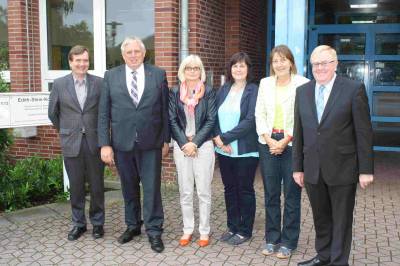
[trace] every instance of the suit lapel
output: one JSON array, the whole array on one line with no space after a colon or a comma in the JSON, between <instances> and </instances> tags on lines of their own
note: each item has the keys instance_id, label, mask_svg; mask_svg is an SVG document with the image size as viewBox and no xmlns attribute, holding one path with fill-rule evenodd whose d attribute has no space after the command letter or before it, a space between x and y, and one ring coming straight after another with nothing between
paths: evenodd
<instances>
[{"instance_id":1,"label":"suit lapel","mask_svg":"<svg viewBox=\"0 0 400 266\"><path fill-rule=\"evenodd\" d=\"M124 64L123 66L122 64L119 70L119 85L121 86L117 86L117 88L121 88L123 90L123 94L125 94L128 99L131 99L132 106L135 108L135 106L133 102L132 98L129 92L129 90L127 86L126 69L126 65Z\"/></svg>"},{"instance_id":2,"label":"suit lapel","mask_svg":"<svg viewBox=\"0 0 400 266\"><path fill-rule=\"evenodd\" d=\"M67 90L70 94L77 108L81 110L75 89L74 80L72 74L68 75L70 76L67 76L66 88Z\"/></svg>"},{"instance_id":3,"label":"suit lapel","mask_svg":"<svg viewBox=\"0 0 400 266\"><path fill-rule=\"evenodd\" d=\"M250 94L250 92L248 88L247 89L248 84L247 83L243 91L243 93L241 99L240 107L241 113L242 115L242 110L244 110L244 106L242 106L246 103L246 99Z\"/></svg>"},{"instance_id":4,"label":"suit lapel","mask_svg":"<svg viewBox=\"0 0 400 266\"><path fill-rule=\"evenodd\" d=\"M316 107L315 96L315 88L316 82L314 79L313 81L309 83L309 85L307 89L307 96L306 98L310 101L309 104L312 113L315 121L318 125L318 119Z\"/></svg>"},{"instance_id":5,"label":"suit lapel","mask_svg":"<svg viewBox=\"0 0 400 266\"><path fill-rule=\"evenodd\" d=\"M91 75L87 74L87 94L86 101L85 101L83 110L87 109L88 108L88 104L90 104L91 97L94 91L94 81Z\"/></svg>"},{"instance_id":6,"label":"suit lapel","mask_svg":"<svg viewBox=\"0 0 400 266\"><path fill-rule=\"evenodd\" d=\"M137 108L140 108L141 104L142 106L144 101L145 102L151 95L153 87L154 89L153 82L154 82L153 78L153 74L146 64L144 64L144 70L145 74L144 81L145 79L144 90L142 96L140 99L140 101L138 103Z\"/></svg>"},{"instance_id":7,"label":"suit lapel","mask_svg":"<svg viewBox=\"0 0 400 266\"><path fill-rule=\"evenodd\" d=\"M332 87L332 89L322 115L320 124L322 124L324 120L329 113L332 109L337 99L340 94L342 86L341 85L341 80L339 76L336 76L336 78Z\"/></svg>"}]
</instances>

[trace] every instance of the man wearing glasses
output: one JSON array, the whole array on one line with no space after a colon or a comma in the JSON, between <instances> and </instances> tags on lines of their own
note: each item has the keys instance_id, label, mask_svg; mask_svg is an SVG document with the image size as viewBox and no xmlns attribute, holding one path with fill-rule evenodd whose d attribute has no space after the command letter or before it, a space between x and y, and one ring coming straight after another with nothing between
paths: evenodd
<instances>
[{"instance_id":1,"label":"man wearing glasses","mask_svg":"<svg viewBox=\"0 0 400 266\"><path fill-rule=\"evenodd\" d=\"M364 84L335 74L338 63L336 52L332 47L322 45L315 48L311 55L312 72L315 79L298 88L296 96L295 106L293 152L293 176L297 184L305 187L311 204L316 233L315 246L317 255L310 260L299 263L298 265L347 265L351 246L353 213L357 185L357 181L364 190L373 180L372 129L368 101Z\"/></svg>"}]
</instances>

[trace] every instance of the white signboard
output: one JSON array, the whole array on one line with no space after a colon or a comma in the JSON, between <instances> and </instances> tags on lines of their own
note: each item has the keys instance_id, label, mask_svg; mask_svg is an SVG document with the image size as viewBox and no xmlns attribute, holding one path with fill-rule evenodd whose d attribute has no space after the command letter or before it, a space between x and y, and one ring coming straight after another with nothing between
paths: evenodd
<instances>
[{"instance_id":1,"label":"white signboard","mask_svg":"<svg viewBox=\"0 0 400 266\"><path fill-rule=\"evenodd\" d=\"M48 118L48 110L49 92L33 92L31 93L0 93L0 128L10 128L32 126L51 125L51 122Z\"/></svg>"}]
</instances>

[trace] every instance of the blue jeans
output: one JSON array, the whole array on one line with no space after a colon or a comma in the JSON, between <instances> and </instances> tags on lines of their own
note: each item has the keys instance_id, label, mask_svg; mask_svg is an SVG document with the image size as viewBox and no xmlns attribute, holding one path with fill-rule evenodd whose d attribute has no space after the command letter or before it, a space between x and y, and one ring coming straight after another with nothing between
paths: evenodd
<instances>
[{"instance_id":1,"label":"blue jeans","mask_svg":"<svg viewBox=\"0 0 400 266\"><path fill-rule=\"evenodd\" d=\"M219 166L224 187L224 191L227 214L227 224L229 231L248 237L251 237L254 223L256 208L256 203L254 187L253 185L255 177L255 173L259 159L255 157L249 157L235 158L218 154Z\"/></svg>"},{"instance_id":2,"label":"blue jeans","mask_svg":"<svg viewBox=\"0 0 400 266\"><path fill-rule=\"evenodd\" d=\"M259 151L261 171L263 179L265 198L265 211L266 215L265 236L267 243L280 244L291 249L296 249L297 247L300 229L300 213L301 187L296 184L292 176L292 147L288 146L281 155L274 155L270 154L268 145L259 143ZM283 224L281 229L281 204L280 200L281 194L282 182L283 180L284 203ZM274 139L279 140L283 138L283 133L274 133L270 136Z\"/></svg>"}]
</instances>

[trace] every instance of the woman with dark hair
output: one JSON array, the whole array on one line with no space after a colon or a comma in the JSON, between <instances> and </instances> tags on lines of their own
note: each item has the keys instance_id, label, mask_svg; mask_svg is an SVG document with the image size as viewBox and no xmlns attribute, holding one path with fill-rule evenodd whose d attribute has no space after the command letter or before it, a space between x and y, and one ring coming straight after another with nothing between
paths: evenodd
<instances>
[{"instance_id":1,"label":"woman with dark hair","mask_svg":"<svg viewBox=\"0 0 400 266\"><path fill-rule=\"evenodd\" d=\"M266 245L262 253L266 255L272 255L276 253L277 257L283 259L290 257L293 250L297 248L300 228L300 209L301 189L294 181L292 177L292 151L291 144L294 120L294 107L296 88L309 80L297 74L294 58L289 48L284 45L278 45L271 51L270 60L270 76L261 80L258 95L255 114L259 145L260 165L264 186L266 222L265 231ZM281 229L281 206L280 202L282 183L283 181L284 201L283 225Z\"/></svg>"},{"instance_id":2,"label":"woman with dark hair","mask_svg":"<svg viewBox=\"0 0 400 266\"><path fill-rule=\"evenodd\" d=\"M220 238L221 241L234 245L238 245L250 239L252 235L253 225L255 216L256 206L255 192L253 185L258 162L257 139L254 114L258 88L254 83L251 83L251 62L249 57L246 53L240 52L233 55L230 60L227 69L227 81L219 90L217 94L217 120L214 141L219 162L219 166L224 187L224 191L227 214L227 230Z\"/></svg>"}]
</instances>

